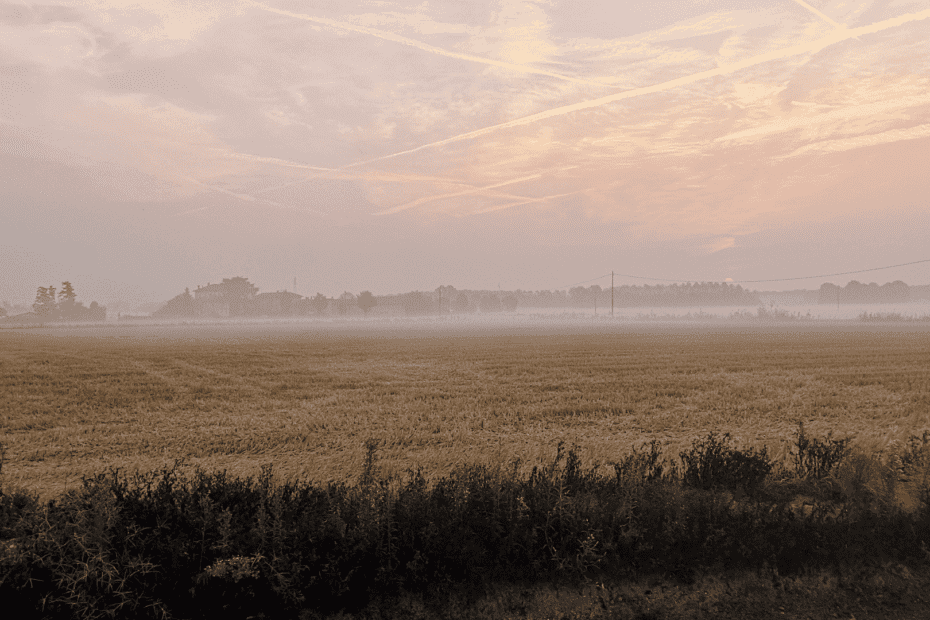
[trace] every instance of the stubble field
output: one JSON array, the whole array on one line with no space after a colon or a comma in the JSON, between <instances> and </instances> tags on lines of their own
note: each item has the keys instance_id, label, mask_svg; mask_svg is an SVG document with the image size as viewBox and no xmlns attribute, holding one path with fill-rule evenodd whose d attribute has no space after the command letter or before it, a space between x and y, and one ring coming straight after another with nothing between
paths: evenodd
<instances>
[{"instance_id":1,"label":"stubble field","mask_svg":"<svg viewBox=\"0 0 930 620\"><path fill-rule=\"evenodd\" d=\"M583 466L607 464L653 438L666 445L663 454L676 454L710 431L729 432L740 446L767 446L775 461L784 457L800 420L813 436L849 437L868 452L892 451L897 443L930 428L930 331L924 326L789 324L748 329L737 326L639 326L628 323L573 324L529 323L472 324L434 321L417 323L146 326L0 331L0 442L7 448L2 473L6 487L19 486L49 498L80 486L81 477L115 467L125 471L150 471L183 458L188 466L253 476L271 462L277 479L356 480L363 469L367 440L379 440L378 466L385 475L419 465L429 477L442 476L461 463L505 463L519 456L525 468L552 461L559 440L578 445Z\"/></svg>"}]
</instances>

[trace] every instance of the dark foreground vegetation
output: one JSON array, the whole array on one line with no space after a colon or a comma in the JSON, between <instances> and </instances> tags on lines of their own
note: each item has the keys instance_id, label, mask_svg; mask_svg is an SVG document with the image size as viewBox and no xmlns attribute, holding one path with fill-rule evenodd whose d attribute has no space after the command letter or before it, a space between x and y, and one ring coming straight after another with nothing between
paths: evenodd
<instances>
[{"instance_id":1,"label":"dark foreground vegetation","mask_svg":"<svg viewBox=\"0 0 930 620\"><path fill-rule=\"evenodd\" d=\"M655 440L602 470L582 470L578 453L559 444L553 462L521 477L517 461L505 469L466 465L431 483L420 470L391 478L378 475L376 442L369 442L365 473L356 484L274 483L270 465L257 480L201 471L184 478L172 468L127 477L115 469L84 480L81 488L44 503L23 490L0 490L0 601L19 618L250 618L309 618L362 613L415 595L430 606L424 617L467 617L462 610L500 584L594 584L631 582L650 574L683 587L710 574L737 573L785 579L814 570L857 571L890 563L915 573L927 568L930 527L926 472L930 461L930 433L912 439L895 454L868 455L852 451L847 440L809 437L800 425L788 461L774 464L764 450L734 448L728 435L710 434L670 460ZM623 597L602 595L599 611L583 617L664 617L652 612L629 616L611 612ZM513 603L506 615L527 616Z\"/></svg>"}]
</instances>

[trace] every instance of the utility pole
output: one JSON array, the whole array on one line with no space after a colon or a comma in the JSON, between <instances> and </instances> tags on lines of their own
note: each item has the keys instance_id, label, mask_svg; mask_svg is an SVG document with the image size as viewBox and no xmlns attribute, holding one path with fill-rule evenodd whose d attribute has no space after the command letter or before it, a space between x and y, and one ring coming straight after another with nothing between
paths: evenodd
<instances>
[{"instance_id":1,"label":"utility pole","mask_svg":"<svg viewBox=\"0 0 930 620\"><path fill-rule=\"evenodd\" d=\"M614 272L612 271L611 277L612 275L611 296L611 317L613 317L614 313Z\"/></svg>"}]
</instances>

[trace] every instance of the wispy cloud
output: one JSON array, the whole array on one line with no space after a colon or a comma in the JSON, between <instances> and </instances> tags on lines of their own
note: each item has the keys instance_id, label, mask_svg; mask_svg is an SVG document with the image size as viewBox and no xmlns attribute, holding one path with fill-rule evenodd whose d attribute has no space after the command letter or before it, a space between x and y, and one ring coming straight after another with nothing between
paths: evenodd
<instances>
[{"instance_id":1,"label":"wispy cloud","mask_svg":"<svg viewBox=\"0 0 930 620\"><path fill-rule=\"evenodd\" d=\"M295 206L286 205L279 202L257 197L247 193L234 191L214 185L204 183L191 177L185 177L186 181L214 192L221 193L238 199L244 201L254 203L260 203L282 209L294 210ZM175 218L207 210L214 207L210 204L209 206L201 207L175 214ZM326 216L326 213L311 209L301 208L299 210Z\"/></svg>"},{"instance_id":2,"label":"wispy cloud","mask_svg":"<svg viewBox=\"0 0 930 620\"><path fill-rule=\"evenodd\" d=\"M576 195L585 191L583 188L575 191L559 194L557 194L534 198L529 198L525 200L508 203L506 204L487 207L478 210L474 213L483 214L493 212L524 205L548 201L569 196Z\"/></svg>"},{"instance_id":3,"label":"wispy cloud","mask_svg":"<svg viewBox=\"0 0 930 620\"><path fill-rule=\"evenodd\" d=\"M793 0L799 5L806 9L826 22L836 28L845 28L846 26L837 22L819 10L809 4L803 0Z\"/></svg>"},{"instance_id":4,"label":"wispy cloud","mask_svg":"<svg viewBox=\"0 0 930 620\"><path fill-rule=\"evenodd\" d=\"M895 129L878 133L841 139L820 141L801 147L791 153L786 157L795 157L810 153L832 153L885 144L930 137L930 124L924 124L904 129Z\"/></svg>"},{"instance_id":5,"label":"wispy cloud","mask_svg":"<svg viewBox=\"0 0 930 620\"><path fill-rule=\"evenodd\" d=\"M930 148L929 6L926 0L839 3L814 0L757 3L657 0L649 4L596 0L575 3L515 0L345 1L308 5L282 0L245 0L230 4L176 0L148 4L130 0L63 0L68 7L0 5L0 192L7 238L39 221L16 196L32 195L36 204L54 194L90 219L108 209L151 231L156 213L179 214L166 228L196 240L196 254L219 263L234 252L228 234L256 248L260 237L277 251L291 238L293 257L318 252L310 274L339 273L366 251L397 257L419 242L417 263L471 264L466 254L500 247L510 239L545 256L553 244L583 248L551 260L559 270L599 254L591 248L640 243L696 264L750 251L749 236L780 225L806 234L802 223L859 210L888 211L930 191L920 166ZM410 279L399 276L387 289L410 290ZM325 218L303 217L307 205L327 212ZM92 224L116 239L110 220ZM423 283L436 277L411 266ZM329 233L345 223L346 238Z\"/></svg>"},{"instance_id":6,"label":"wispy cloud","mask_svg":"<svg viewBox=\"0 0 930 620\"><path fill-rule=\"evenodd\" d=\"M736 239L733 237L722 237L701 246L701 248L707 253L711 254L736 246Z\"/></svg>"},{"instance_id":7,"label":"wispy cloud","mask_svg":"<svg viewBox=\"0 0 930 620\"><path fill-rule=\"evenodd\" d=\"M652 86L637 88L579 103L557 107L541 112L454 136L410 149L352 164L346 167L365 165L441 146L488 135L506 129L518 127L580 111L596 108L628 99L663 92L712 78L730 74L765 63L805 54L812 54L843 41L901 26L907 23L930 18L930 9L885 20L866 26L850 29L835 30L818 39L753 56L744 60L670 80Z\"/></svg>"},{"instance_id":8,"label":"wispy cloud","mask_svg":"<svg viewBox=\"0 0 930 620\"><path fill-rule=\"evenodd\" d=\"M375 213L375 215L385 215L397 213L423 204L437 200L459 197L482 192L505 186L523 182L540 178L543 174L535 174L523 177L463 191L433 196L424 197L395 207Z\"/></svg>"},{"instance_id":9,"label":"wispy cloud","mask_svg":"<svg viewBox=\"0 0 930 620\"><path fill-rule=\"evenodd\" d=\"M917 106L930 105L930 93L924 95L892 98L888 98L859 105L854 105L819 113L815 112L781 119L775 122L728 134L715 139L716 142L751 142L765 136L803 129L808 129L850 120L864 118L877 122L891 118L908 119L900 112Z\"/></svg>"},{"instance_id":10,"label":"wispy cloud","mask_svg":"<svg viewBox=\"0 0 930 620\"><path fill-rule=\"evenodd\" d=\"M479 63L520 73L545 76L579 84L609 88L612 84L569 76L523 65L455 52L434 46L389 32L345 22L278 9L252 0L243 0L246 4L262 10L330 27L369 35L382 39L413 47L423 51L469 62Z\"/></svg>"}]
</instances>

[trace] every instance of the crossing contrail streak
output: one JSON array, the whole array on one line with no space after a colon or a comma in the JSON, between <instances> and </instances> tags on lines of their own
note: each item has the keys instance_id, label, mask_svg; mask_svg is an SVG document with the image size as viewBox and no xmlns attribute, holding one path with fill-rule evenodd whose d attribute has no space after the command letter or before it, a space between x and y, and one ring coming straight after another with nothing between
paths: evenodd
<instances>
[{"instance_id":1,"label":"crossing contrail streak","mask_svg":"<svg viewBox=\"0 0 930 620\"><path fill-rule=\"evenodd\" d=\"M820 11L803 0L794 0L797 4L803 7L830 24L837 28L845 30L846 26L835 21L831 18Z\"/></svg>"},{"instance_id":2,"label":"crossing contrail streak","mask_svg":"<svg viewBox=\"0 0 930 620\"><path fill-rule=\"evenodd\" d=\"M279 158L259 156L244 153L232 152L226 149L213 148L219 155L226 158L319 172L320 174L260 189L251 194L256 197L263 194L285 188L319 178L352 180L359 179L399 183L413 181L419 181L463 187L477 190L481 189L474 184L455 179L425 175L417 175L386 172L358 173L346 172L339 168L334 168L314 166ZM518 196L507 196L519 199L525 198Z\"/></svg>"},{"instance_id":3,"label":"crossing contrail streak","mask_svg":"<svg viewBox=\"0 0 930 620\"><path fill-rule=\"evenodd\" d=\"M725 75L753 66L798 55L817 52L831 45L866 34L872 34L911 22L930 18L930 9L880 21L873 24L852 29L839 28L816 40L760 54L738 62L660 83L652 86L638 88L575 104L555 108L503 123L468 132L400 152L347 165L342 168L347 168L374 163L427 149L483 136L501 130L530 124L535 122L601 106L631 98L665 91L714 77Z\"/></svg>"},{"instance_id":4,"label":"crossing contrail streak","mask_svg":"<svg viewBox=\"0 0 930 620\"><path fill-rule=\"evenodd\" d=\"M275 8L250 0L244 0L247 4L266 11L302 20L317 23L331 27L370 35L375 37L413 47L428 52L456 59L484 64L523 73L542 75L576 83L610 88L612 84L573 77L537 69L528 66L511 63L465 54L450 51L389 32L345 22L298 13Z\"/></svg>"},{"instance_id":5,"label":"crossing contrail streak","mask_svg":"<svg viewBox=\"0 0 930 620\"><path fill-rule=\"evenodd\" d=\"M375 215L384 215L393 214L413 207L424 203L446 198L458 197L521 182L539 178L543 175L540 173L516 179L514 179L490 185L471 189L460 192L452 193L421 198L374 214Z\"/></svg>"},{"instance_id":6,"label":"crossing contrail streak","mask_svg":"<svg viewBox=\"0 0 930 620\"><path fill-rule=\"evenodd\" d=\"M514 202L502 205L485 208L475 212L477 214L482 214L501 210L509 208L537 202L540 202L552 199L564 197L580 193L587 190L583 189L579 189L571 192L523 200L524 201Z\"/></svg>"},{"instance_id":7,"label":"crossing contrail streak","mask_svg":"<svg viewBox=\"0 0 930 620\"><path fill-rule=\"evenodd\" d=\"M259 202L280 208L287 209L294 209L294 207L290 207L277 202L261 198L257 198L249 194L239 193L219 187L207 184L190 177L185 177L186 180L210 190L225 194L248 202ZM175 217L179 217L208 209L214 205L209 206L196 208L191 210L175 214ZM305 209L305 211L325 215L325 213L317 210Z\"/></svg>"}]
</instances>

